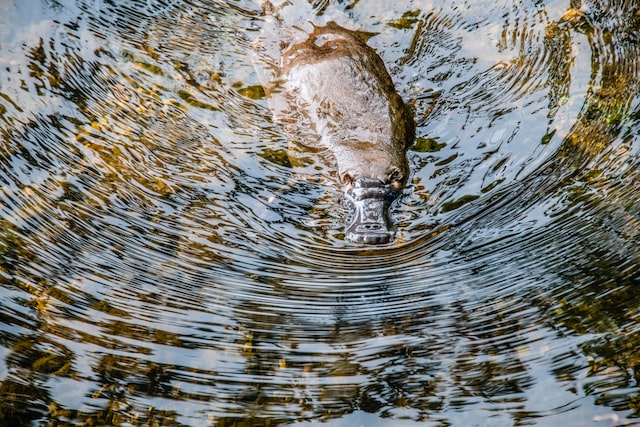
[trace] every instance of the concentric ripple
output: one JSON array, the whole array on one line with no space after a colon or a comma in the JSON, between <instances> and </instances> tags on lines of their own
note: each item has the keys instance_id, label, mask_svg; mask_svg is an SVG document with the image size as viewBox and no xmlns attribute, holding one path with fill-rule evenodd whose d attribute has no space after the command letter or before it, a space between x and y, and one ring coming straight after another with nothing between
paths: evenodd
<instances>
[{"instance_id":1,"label":"concentric ripple","mask_svg":"<svg viewBox=\"0 0 640 427\"><path fill-rule=\"evenodd\" d=\"M0 363L0 425L68 425L299 426L640 425L640 204L640 149L639 46L640 10L633 2L487 1L417 2L272 2L276 20L264 15L260 4L249 1L115 0L35 1L0 4ZM399 91L415 111L419 134L409 154L413 175L392 213L398 226L395 243L378 247L357 246L343 239L344 209L332 164L313 152L289 156L289 138L272 119L252 51L255 40L277 47L283 38L330 21L372 34L368 42L384 59Z\"/></svg>"}]
</instances>

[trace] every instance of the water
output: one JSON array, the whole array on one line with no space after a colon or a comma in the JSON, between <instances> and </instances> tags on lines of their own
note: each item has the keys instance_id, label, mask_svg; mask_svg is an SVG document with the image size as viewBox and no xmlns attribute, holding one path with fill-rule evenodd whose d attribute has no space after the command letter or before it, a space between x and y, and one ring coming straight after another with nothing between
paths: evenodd
<instances>
[{"instance_id":1,"label":"water","mask_svg":"<svg viewBox=\"0 0 640 427\"><path fill-rule=\"evenodd\" d=\"M285 25L334 22L376 34L368 41L383 57L403 98L415 107L419 138L409 155L413 175L393 213L399 229L394 245L362 248L342 239L345 211L331 166L310 154L293 166L287 155L288 138L273 121L249 50L258 35L273 36L256 3L212 1L34 0L0 3L0 396L0 425L377 426L611 426L640 424L640 163L639 48L640 10L635 2L499 1L304 2L297 0L281 11Z\"/></svg>"}]
</instances>

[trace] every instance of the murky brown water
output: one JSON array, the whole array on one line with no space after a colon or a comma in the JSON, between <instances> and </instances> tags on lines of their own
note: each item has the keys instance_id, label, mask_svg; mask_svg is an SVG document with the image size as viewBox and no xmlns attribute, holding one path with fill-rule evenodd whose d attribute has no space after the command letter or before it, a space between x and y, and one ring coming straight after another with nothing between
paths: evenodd
<instances>
[{"instance_id":1,"label":"murky brown water","mask_svg":"<svg viewBox=\"0 0 640 427\"><path fill-rule=\"evenodd\" d=\"M250 1L95 0L1 1L0 7L0 425L369 426L611 426L640 424L640 101L640 6L634 1L414 1L292 2L281 11L285 26L334 21L346 27L376 33L368 42L383 58L401 94L416 110L418 140L409 154L412 172L409 184L393 211L399 234L393 245L364 248L343 240L344 209L332 167L309 155L304 165L292 166L287 156L288 138L272 119L250 53L252 39L269 34L259 6Z\"/></svg>"}]
</instances>

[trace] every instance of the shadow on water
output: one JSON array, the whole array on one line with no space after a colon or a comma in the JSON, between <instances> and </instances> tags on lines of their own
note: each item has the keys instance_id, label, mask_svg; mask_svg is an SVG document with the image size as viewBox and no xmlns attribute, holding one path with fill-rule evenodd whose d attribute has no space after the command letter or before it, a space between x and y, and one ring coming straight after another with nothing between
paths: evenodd
<instances>
[{"instance_id":1,"label":"shadow on water","mask_svg":"<svg viewBox=\"0 0 640 427\"><path fill-rule=\"evenodd\" d=\"M253 40L266 29L260 7L251 2L36 0L0 5L0 379L0 425L208 425L461 426L478 425L640 425L640 205L638 73L640 10L633 2L500 1L375 4L371 2L294 1L282 10L283 25L332 22L376 34L368 41L382 56L400 92L415 108L419 134L410 154L412 180L395 209L398 241L381 248L358 247L342 240L344 212L330 165L310 155L293 165L287 154L288 139L273 121L248 51Z\"/></svg>"}]
</instances>

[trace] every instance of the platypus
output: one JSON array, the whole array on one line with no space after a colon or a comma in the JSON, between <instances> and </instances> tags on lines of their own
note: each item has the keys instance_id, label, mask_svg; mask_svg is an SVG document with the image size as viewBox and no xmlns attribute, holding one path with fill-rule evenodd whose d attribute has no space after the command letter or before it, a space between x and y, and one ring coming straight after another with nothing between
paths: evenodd
<instances>
[{"instance_id":1,"label":"platypus","mask_svg":"<svg viewBox=\"0 0 640 427\"><path fill-rule=\"evenodd\" d=\"M382 60L374 50L366 44L367 34L346 29L334 23L323 26L316 26L306 40L290 45L283 50L279 83L277 89L286 101L289 127L297 127L296 133L308 132L302 143L326 149L334 159L338 177L343 189L350 216L344 236L353 242L365 244L382 244L390 242L394 236L389 210L392 203L400 194L407 180L409 169L406 153L415 138L415 123L411 109L401 99Z\"/></svg>"}]
</instances>

